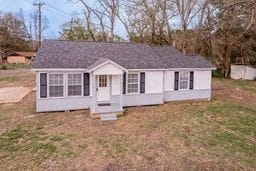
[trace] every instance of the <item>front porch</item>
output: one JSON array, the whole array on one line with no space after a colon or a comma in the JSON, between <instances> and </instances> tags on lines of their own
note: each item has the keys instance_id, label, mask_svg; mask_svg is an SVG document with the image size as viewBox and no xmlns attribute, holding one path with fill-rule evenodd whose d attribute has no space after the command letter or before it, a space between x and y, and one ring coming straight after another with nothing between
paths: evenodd
<instances>
[{"instance_id":1,"label":"front porch","mask_svg":"<svg viewBox=\"0 0 256 171\"><path fill-rule=\"evenodd\" d=\"M91 83L92 89L91 87L92 101L90 107L91 118L92 117L99 117L103 114L113 114L118 115L123 113L123 95L122 91L123 89L122 85L123 79L123 73L127 71L126 70L117 64L116 64L111 61L106 61L101 64L98 65L90 70L91 74Z\"/></svg>"}]
</instances>

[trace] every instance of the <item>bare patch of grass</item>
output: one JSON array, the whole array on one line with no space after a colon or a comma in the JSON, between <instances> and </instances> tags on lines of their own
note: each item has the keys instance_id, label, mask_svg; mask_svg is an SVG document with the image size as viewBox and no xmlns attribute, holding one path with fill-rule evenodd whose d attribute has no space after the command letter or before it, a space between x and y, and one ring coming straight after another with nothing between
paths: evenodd
<instances>
[{"instance_id":1,"label":"bare patch of grass","mask_svg":"<svg viewBox=\"0 0 256 171\"><path fill-rule=\"evenodd\" d=\"M6 76L8 77L4 77L0 78L0 82L4 82L13 83L19 81L20 81L20 77L16 76Z\"/></svg>"}]
</instances>

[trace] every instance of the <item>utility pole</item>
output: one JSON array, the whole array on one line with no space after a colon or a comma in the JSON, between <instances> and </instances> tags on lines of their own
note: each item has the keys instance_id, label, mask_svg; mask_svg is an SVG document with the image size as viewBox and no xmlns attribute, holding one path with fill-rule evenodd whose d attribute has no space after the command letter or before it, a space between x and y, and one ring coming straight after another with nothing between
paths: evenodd
<instances>
[{"instance_id":1,"label":"utility pole","mask_svg":"<svg viewBox=\"0 0 256 171\"><path fill-rule=\"evenodd\" d=\"M41 29L42 25L42 21L41 17L42 19L41 14L42 13L41 10L42 6L46 3L39 1L41 2L35 3L37 2L33 3L34 6L38 6L38 14L39 12L38 16L38 20L39 24L38 22L39 26L38 33L38 40L39 38L38 42L39 40L38 44L38 47L42 46L41 45L41 39L42 27Z\"/></svg>"}]
</instances>

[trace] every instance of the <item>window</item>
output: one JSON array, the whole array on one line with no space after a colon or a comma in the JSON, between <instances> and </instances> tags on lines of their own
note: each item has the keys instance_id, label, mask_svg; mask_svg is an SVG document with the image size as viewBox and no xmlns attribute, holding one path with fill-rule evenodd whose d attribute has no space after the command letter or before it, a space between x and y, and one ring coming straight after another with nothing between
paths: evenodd
<instances>
[{"instance_id":1,"label":"window","mask_svg":"<svg viewBox=\"0 0 256 171\"><path fill-rule=\"evenodd\" d=\"M99 87L107 87L107 75L99 75Z\"/></svg>"},{"instance_id":2,"label":"window","mask_svg":"<svg viewBox=\"0 0 256 171\"><path fill-rule=\"evenodd\" d=\"M138 93L139 87L139 83L138 85L139 81L139 77L137 73L133 74L128 74L127 88L127 92L130 93Z\"/></svg>"},{"instance_id":3,"label":"window","mask_svg":"<svg viewBox=\"0 0 256 171\"><path fill-rule=\"evenodd\" d=\"M63 77L63 74L49 74L49 97L63 97L64 93Z\"/></svg>"},{"instance_id":4,"label":"window","mask_svg":"<svg viewBox=\"0 0 256 171\"><path fill-rule=\"evenodd\" d=\"M180 89L183 90L181 89L185 90L189 88L189 72L180 72L179 75L180 75L179 80L179 89Z\"/></svg>"},{"instance_id":5,"label":"window","mask_svg":"<svg viewBox=\"0 0 256 171\"><path fill-rule=\"evenodd\" d=\"M82 94L82 79L81 74L68 74L68 96L81 96Z\"/></svg>"}]
</instances>

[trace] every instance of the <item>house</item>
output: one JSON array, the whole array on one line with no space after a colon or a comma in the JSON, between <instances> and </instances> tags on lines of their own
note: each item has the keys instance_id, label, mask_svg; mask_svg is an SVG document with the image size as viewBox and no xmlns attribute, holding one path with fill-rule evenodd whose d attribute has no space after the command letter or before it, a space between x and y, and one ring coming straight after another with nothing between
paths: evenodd
<instances>
[{"instance_id":1,"label":"house","mask_svg":"<svg viewBox=\"0 0 256 171\"><path fill-rule=\"evenodd\" d=\"M9 54L7 58L7 62L10 63L16 63L31 64L35 56L35 52L15 52L10 54Z\"/></svg>"},{"instance_id":2,"label":"house","mask_svg":"<svg viewBox=\"0 0 256 171\"><path fill-rule=\"evenodd\" d=\"M82 109L90 109L92 114L97 114L113 112L122 112L125 107L132 106L151 105L162 104L169 101L175 101L201 99L211 99L211 74L214 67L205 59L197 55L183 55L171 46L153 46L145 44L108 42L65 41L61 40L44 40L32 65L33 71L36 71L36 84L37 88L36 101L36 112L58 111Z\"/></svg>"},{"instance_id":3,"label":"house","mask_svg":"<svg viewBox=\"0 0 256 171\"><path fill-rule=\"evenodd\" d=\"M252 67L253 66L241 65L231 65L231 78L234 79L251 80L255 80L256 78L256 68Z\"/></svg>"}]
</instances>

